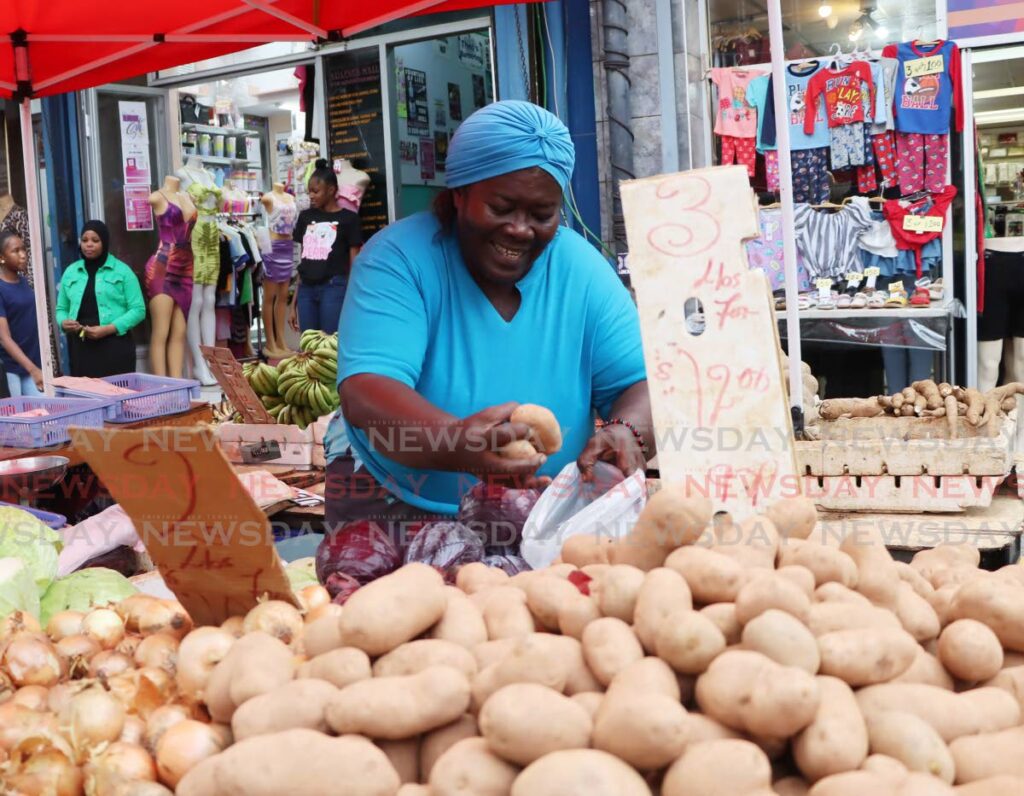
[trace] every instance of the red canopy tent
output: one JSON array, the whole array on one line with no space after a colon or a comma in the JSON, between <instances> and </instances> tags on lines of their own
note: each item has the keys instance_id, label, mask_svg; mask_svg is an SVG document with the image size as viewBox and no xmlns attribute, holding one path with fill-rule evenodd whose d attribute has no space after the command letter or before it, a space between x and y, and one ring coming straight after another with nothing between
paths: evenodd
<instances>
[{"instance_id":1,"label":"red canopy tent","mask_svg":"<svg viewBox=\"0 0 1024 796\"><path fill-rule=\"evenodd\" d=\"M83 89L272 42L343 39L394 20L410 16L501 4L513 0L369 0L361 3L348 0L203 0L195 2L162 0L4 0L0 12L0 52L0 96L21 100L21 120L30 233L35 242L42 238L29 99ZM40 341L49 335L41 244L32 247ZM41 348L43 374L49 394L52 371L48 344Z\"/></svg>"}]
</instances>

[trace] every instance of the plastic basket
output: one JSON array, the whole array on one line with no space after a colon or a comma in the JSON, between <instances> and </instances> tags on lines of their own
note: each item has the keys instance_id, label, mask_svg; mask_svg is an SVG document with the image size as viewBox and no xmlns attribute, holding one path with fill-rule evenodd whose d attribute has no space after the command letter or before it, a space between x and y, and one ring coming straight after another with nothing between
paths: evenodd
<instances>
[{"instance_id":1,"label":"plastic basket","mask_svg":"<svg viewBox=\"0 0 1024 796\"><path fill-rule=\"evenodd\" d=\"M135 392L131 395L117 396L97 395L77 390L56 387L57 394L103 401L108 405L106 420L113 423L131 423L188 411L191 407L192 398L200 398L200 383L195 380L176 379L137 373L127 373L101 378L106 382Z\"/></svg>"},{"instance_id":2,"label":"plastic basket","mask_svg":"<svg viewBox=\"0 0 1024 796\"><path fill-rule=\"evenodd\" d=\"M62 444L69 441L68 428L72 426L99 428L103 427L107 406L107 401L98 401L96 397L87 398L45 397L22 397L0 399L0 447L39 448ZM46 416L27 418L11 418L16 414L40 408L47 410L50 414Z\"/></svg>"}]
</instances>

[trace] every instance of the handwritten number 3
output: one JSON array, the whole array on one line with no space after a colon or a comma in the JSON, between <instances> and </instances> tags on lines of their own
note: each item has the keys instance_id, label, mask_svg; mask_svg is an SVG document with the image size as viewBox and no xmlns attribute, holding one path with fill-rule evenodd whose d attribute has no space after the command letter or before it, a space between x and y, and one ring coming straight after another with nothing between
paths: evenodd
<instances>
[{"instance_id":1,"label":"handwritten number 3","mask_svg":"<svg viewBox=\"0 0 1024 796\"><path fill-rule=\"evenodd\" d=\"M713 247L719 240L721 231L718 221L709 213L703 209L712 191L709 184L704 177L684 176L660 183L655 193L659 200L671 202L678 211L679 221L666 223L653 227L647 234L648 243L659 252L674 257L691 257L702 253Z\"/></svg>"}]
</instances>

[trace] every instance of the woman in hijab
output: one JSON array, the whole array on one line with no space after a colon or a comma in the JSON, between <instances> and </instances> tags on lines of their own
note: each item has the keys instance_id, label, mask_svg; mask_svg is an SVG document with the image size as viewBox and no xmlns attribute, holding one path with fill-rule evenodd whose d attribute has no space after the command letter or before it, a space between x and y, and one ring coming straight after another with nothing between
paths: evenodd
<instances>
[{"instance_id":1,"label":"woman in hijab","mask_svg":"<svg viewBox=\"0 0 1024 796\"><path fill-rule=\"evenodd\" d=\"M567 128L550 112L527 102L501 101L481 109L464 121L450 142L446 170L447 189L437 196L433 210L400 220L374 235L355 261L339 328L338 379L341 407L327 434L327 522L332 530L347 522L369 518L393 534L405 531L405 524L456 513L461 498L477 480L539 487L574 459L589 480L596 460L608 461L628 476L652 457L650 408L637 311L615 271L586 239L561 223L562 197L574 168L574 148ZM530 434L527 426L509 420L519 403L536 403L551 409L563 428L563 448L548 458L506 459L497 450ZM595 414L604 421L595 432Z\"/></svg>"},{"instance_id":2,"label":"woman in hijab","mask_svg":"<svg viewBox=\"0 0 1024 796\"><path fill-rule=\"evenodd\" d=\"M145 319L145 304L138 279L130 267L109 253L109 232L103 221L93 220L84 225L80 238L81 259L71 264L63 274L59 287L56 313L58 322L68 336L71 375L82 377L101 377L136 371L135 343L130 331Z\"/></svg>"}]
</instances>

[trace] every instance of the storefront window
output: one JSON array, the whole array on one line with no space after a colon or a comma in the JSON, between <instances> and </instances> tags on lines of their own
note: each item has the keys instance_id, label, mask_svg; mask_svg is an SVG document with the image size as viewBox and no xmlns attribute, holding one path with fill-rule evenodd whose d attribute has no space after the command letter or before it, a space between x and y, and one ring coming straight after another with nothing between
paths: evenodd
<instances>
[{"instance_id":1,"label":"storefront window","mask_svg":"<svg viewBox=\"0 0 1024 796\"><path fill-rule=\"evenodd\" d=\"M936 0L782 0L785 53L787 60L828 54L836 43L846 52L855 46L861 49L878 50L887 43L918 38L929 39L937 36ZM767 63L771 58L765 0L708 0L712 60L714 66L734 66Z\"/></svg>"},{"instance_id":2,"label":"storefront window","mask_svg":"<svg viewBox=\"0 0 1024 796\"><path fill-rule=\"evenodd\" d=\"M313 49L311 42L274 42L206 60L159 71L156 75L157 81L180 78L192 74L199 74L226 70L251 64L256 64L272 59L287 58L309 52Z\"/></svg>"}]
</instances>

